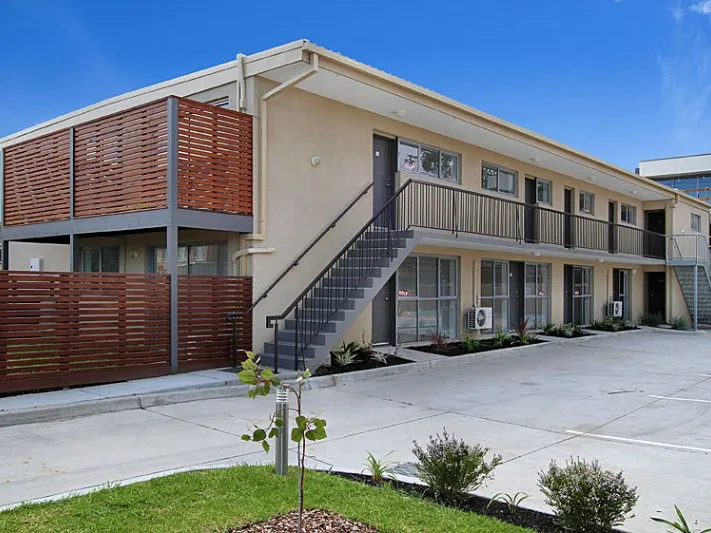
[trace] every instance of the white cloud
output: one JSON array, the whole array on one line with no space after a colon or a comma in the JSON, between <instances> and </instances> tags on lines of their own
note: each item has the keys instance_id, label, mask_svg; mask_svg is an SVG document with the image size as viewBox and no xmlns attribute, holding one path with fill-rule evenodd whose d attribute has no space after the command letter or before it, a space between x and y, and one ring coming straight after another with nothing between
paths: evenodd
<instances>
[{"instance_id":1,"label":"white cloud","mask_svg":"<svg viewBox=\"0 0 711 533\"><path fill-rule=\"evenodd\" d=\"M707 15L711 16L711 0L700 0L690 6L689 10L703 15Z\"/></svg>"}]
</instances>

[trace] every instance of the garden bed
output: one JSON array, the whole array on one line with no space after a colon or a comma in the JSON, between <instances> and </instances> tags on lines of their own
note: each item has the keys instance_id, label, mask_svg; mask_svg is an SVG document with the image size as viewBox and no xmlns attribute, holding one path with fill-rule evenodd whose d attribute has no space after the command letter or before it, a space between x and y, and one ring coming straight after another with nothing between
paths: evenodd
<instances>
[{"instance_id":1,"label":"garden bed","mask_svg":"<svg viewBox=\"0 0 711 533\"><path fill-rule=\"evenodd\" d=\"M384 363L374 359L360 359L353 363L342 365L333 364L329 365L324 365L316 369L313 375L320 376L338 374L356 371L365 370L412 363L413 361L392 355L386 355Z\"/></svg>"},{"instance_id":2,"label":"garden bed","mask_svg":"<svg viewBox=\"0 0 711 533\"><path fill-rule=\"evenodd\" d=\"M555 517L551 514L520 507L512 514L505 503L476 495L469 495L457 509L479 515L492 517L507 523L532 530L541 533L565 533L565 530L555 525ZM395 480L386 482L392 487L406 494L411 494L438 503L429 487L422 485ZM368 475L361 474L331 472L335 475L341 476L351 480L358 481L373 486L377 486ZM614 528L611 533L625 533L622 531Z\"/></svg>"},{"instance_id":3,"label":"garden bed","mask_svg":"<svg viewBox=\"0 0 711 533\"><path fill-rule=\"evenodd\" d=\"M455 356L485 352L520 346L524 346L543 343L547 341L535 338L530 339L525 343L518 341L512 337L507 341L498 341L494 338L477 341L475 345L473 346L464 341L458 341L409 347L408 349L450 357Z\"/></svg>"}]
</instances>

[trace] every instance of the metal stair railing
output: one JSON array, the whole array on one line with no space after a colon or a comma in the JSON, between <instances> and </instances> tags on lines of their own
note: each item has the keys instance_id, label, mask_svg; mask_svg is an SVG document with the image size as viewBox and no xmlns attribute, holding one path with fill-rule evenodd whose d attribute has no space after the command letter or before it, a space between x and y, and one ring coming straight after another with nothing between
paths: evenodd
<instances>
[{"instance_id":1,"label":"metal stair railing","mask_svg":"<svg viewBox=\"0 0 711 533\"><path fill-rule=\"evenodd\" d=\"M698 298L699 268L702 267L706 281L711 289L711 254L708 239L703 234L675 234L669 236L668 245L668 257L667 264L673 266L694 266L694 291L693 302L694 312L693 316L694 320L694 331L696 332L698 328L699 300Z\"/></svg>"}]
</instances>

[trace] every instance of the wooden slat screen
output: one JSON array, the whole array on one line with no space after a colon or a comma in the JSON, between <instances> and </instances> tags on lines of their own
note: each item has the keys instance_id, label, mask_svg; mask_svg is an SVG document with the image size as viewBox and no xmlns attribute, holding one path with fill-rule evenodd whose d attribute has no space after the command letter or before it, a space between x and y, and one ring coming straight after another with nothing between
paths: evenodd
<instances>
[{"instance_id":1,"label":"wooden slat screen","mask_svg":"<svg viewBox=\"0 0 711 533\"><path fill-rule=\"evenodd\" d=\"M252 215L252 115L179 98L178 112L178 206L182 208L232 214Z\"/></svg>"},{"instance_id":2,"label":"wooden slat screen","mask_svg":"<svg viewBox=\"0 0 711 533\"><path fill-rule=\"evenodd\" d=\"M250 351L252 342L252 322L251 315L242 315L252 304L252 277L211 276L203 275L179 275L179 338L179 367L181 371L226 366L230 363L230 351L232 336L232 325L227 319L228 313L235 312L240 313L241 317L238 327L238 337L237 348Z\"/></svg>"},{"instance_id":3,"label":"wooden slat screen","mask_svg":"<svg viewBox=\"0 0 711 533\"><path fill-rule=\"evenodd\" d=\"M69 130L64 130L5 148L4 153L4 225L11 226L65 220L69 220L69 185L70 181Z\"/></svg>"},{"instance_id":4,"label":"wooden slat screen","mask_svg":"<svg viewBox=\"0 0 711 533\"><path fill-rule=\"evenodd\" d=\"M153 274L65 273L0 271L0 393L4 393L106 382L161 375L170 373L170 305L169 276Z\"/></svg>"},{"instance_id":5,"label":"wooden slat screen","mask_svg":"<svg viewBox=\"0 0 711 533\"><path fill-rule=\"evenodd\" d=\"M75 217L85 217L115 214L165 208L167 204L167 103L165 99L89 122L75 128Z\"/></svg>"}]
</instances>

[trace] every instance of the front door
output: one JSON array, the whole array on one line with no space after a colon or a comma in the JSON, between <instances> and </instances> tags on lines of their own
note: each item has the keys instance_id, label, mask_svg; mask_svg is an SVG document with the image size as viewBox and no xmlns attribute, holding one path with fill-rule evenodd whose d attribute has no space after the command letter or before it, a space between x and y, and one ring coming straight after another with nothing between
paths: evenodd
<instances>
[{"instance_id":1,"label":"front door","mask_svg":"<svg viewBox=\"0 0 711 533\"><path fill-rule=\"evenodd\" d=\"M649 272L645 274L646 279L647 297L647 312L651 314L665 315L666 301L666 272Z\"/></svg>"},{"instance_id":2,"label":"front door","mask_svg":"<svg viewBox=\"0 0 711 533\"><path fill-rule=\"evenodd\" d=\"M666 241L663 236L666 231L666 219L664 210L651 210L645 212L645 228L647 231L645 241L645 256L649 257L664 258L665 254Z\"/></svg>"},{"instance_id":3,"label":"front door","mask_svg":"<svg viewBox=\"0 0 711 533\"><path fill-rule=\"evenodd\" d=\"M374 135L373 140L373 204L374 214L378 213L389 201L394 191L395 171L396 166L397 144L395 139ZM394 344L395 300L395 276L393 276L372 300L372 344ZM389 217L381 217L382 225L387 225L393 221Z\"/></svg>"},{"instance_id":4,"label":"front door","mask_svg":"<svg viewBox=\"0 0 711 533\"><path fill-rule=\"evenodd\" d=\"M631 320L631 300L630 295L631 289L630 285L631 271L624 269L613 269L613 301L621 301L623 308L623 319L627 321Z\"/></svg>"},{"instance_id":5,"label":"front door","mask_svg":"<svg viewBox=\"0 0 711 533\"><path fill-rule=\"evenodd\" d=\"M617 234L616 230L617 226L617 204L614 200L609 202L608 215L609 226L608 233L608 247L610 253L617 253Z\"/></svg>"},{"instance_id":6,"label":"front door","mask_svg":"<svg viewBox=\"0 0 711 533\"><path fill-rule=\"evenodd\" d=\"M536 180L531 178L525 178L525 218L524 222L525 226L525 241L528 243L532 243L536 242L536 201L537 195L536 184Z\"/></svg>"},{"instance_id":7,"label":"front door","mask_svg":"<svg viewBox=\"0 0 711 533\"><path fill-rule=\"evenodd\" d=\"M571 248L573 247L572 237L573 235L573 190L566 188L564 191L564 210L565 214L564 227L564 243L566 247Z\"/></svg>"},{"instance_id":8,"label":"front door","mask_svg":"<svg viewBox=\"0 0 711 533\"><path fill-rule=\"evenodd\" d=\"M509 269L510 282L509 291L509 317L510 329L514 329L523 321L524 311L524 262L509 262Z\"/></svg>"}]
</instances>

